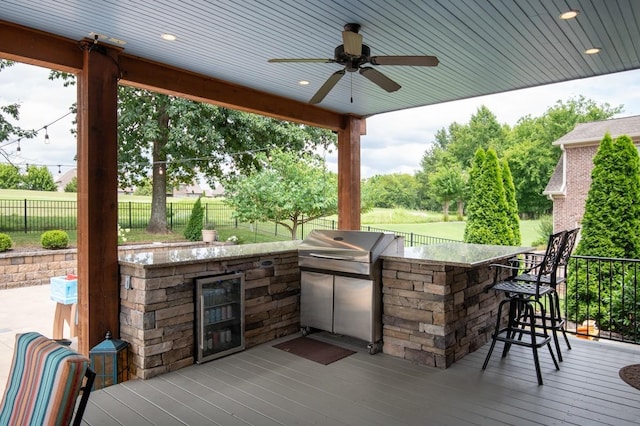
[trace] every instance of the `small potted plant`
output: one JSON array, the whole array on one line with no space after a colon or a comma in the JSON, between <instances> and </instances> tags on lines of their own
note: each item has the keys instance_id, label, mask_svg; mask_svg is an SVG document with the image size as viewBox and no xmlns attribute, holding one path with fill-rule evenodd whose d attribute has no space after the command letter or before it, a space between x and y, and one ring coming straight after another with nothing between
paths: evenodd
<instances>
[{"instance_id":1,"label":"small potted plant","mask_svg":"<svg viewBox=\"0 0 640 426\"><path fill-rule=\"evenodd\" d=\"M207 243L209 243L213 242L217 240L217 232L215 228L215 223L205 223L202 230L202 240Z\"/></svg>"}]
</instances>

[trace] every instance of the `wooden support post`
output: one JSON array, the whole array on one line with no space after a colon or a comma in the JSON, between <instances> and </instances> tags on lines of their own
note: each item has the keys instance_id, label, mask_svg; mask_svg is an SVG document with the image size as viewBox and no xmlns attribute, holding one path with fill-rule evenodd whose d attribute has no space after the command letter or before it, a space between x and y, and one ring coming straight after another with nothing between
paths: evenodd
<instances>
[{"instance_id":1,"label":"wooden support post","mask_svg":"<svg viewBox=\"0 0 640 426\"><path fill-rule=\"evenodd\" d=\"M77 262L78 272L78 351L88 356L90 349L104 339L106 331L110 330L114 338L119 337L119 293L117 249L117 88L119 75L116 51L90 42L84 42L83 67L78 77L78 214L77 232L78 252Z\"/></svg>"},{"instance_id":2,"label":"wooden support post","mask_svg":"<svg viewBox=\"0 0 640 426\"><path fill-rule=\"evenodd\" d=\"M346 126L338 132L338 228L348 230L360 230L361 190L360 174L361 170L360 151L360 135L365 133L365 120L352 116L346 116Z\"/></svg>"}]
</instances>

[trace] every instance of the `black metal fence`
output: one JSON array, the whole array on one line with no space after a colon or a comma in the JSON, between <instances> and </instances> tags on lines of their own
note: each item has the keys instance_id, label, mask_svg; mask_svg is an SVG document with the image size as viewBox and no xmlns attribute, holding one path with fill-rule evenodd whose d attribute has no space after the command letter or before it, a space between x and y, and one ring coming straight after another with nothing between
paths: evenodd
<instances>
[{"instance_id":1,"label":"black metal fence","mask_svg":"<svg viewBox=\"0 0 640 426\"><path fill-rule=\"evenodd\" d=\"M577 335L587 338L598 338L640 344L640 289L639 278L640 260L634 259L605 258L586 256L572 256L569 263L566 283L558 288L569 329L576 329Z\"/></svg>"},{"instance_id":2,"label":"black metal fence","mask_svg":"<svg viewBox=\"0 0 640 426\"><path fill-rule=\"evenodd\" d=\"M43 232L51 229L70 230L77 230L77 201L26 200L0 200L0 232L11 233ZM253 232L273 235L284 239L291 238L291 232L283 226L272 223L242 223L233 218L233 210L223 204L213 204L203 203L205 223L214 223L218 226L226 226L249 229ZM118 207L118 222L122 228L135 229L146 229L150 217L151 203L131 202L119 202ZM183 229L187 225L194 203L178 202L167 202L167 222L170 230ZM458 241L434 237L408 232L397 232L363 225L360 230L379 232L393 232L397 235L405 237L405 246L411 246ZM338 224L336 220L320 218L301 224L297 230L296 237L301 239L314 229L338 229Z\"/></svg>"}]
</instances>

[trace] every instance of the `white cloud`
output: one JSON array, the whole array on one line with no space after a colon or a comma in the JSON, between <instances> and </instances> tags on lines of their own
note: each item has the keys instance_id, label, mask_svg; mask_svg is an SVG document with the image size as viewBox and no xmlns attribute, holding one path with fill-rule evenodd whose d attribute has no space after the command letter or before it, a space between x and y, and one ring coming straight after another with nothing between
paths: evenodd
<instances>
[{"instance_id":1,"label":"white cloud","mask_svg":"<svg viewBox=\"0 0 640 426\"><path fill-rule=\"evenodd\" d=\"M470 99L382 114L367 119L367 134L361 138L361 177L366 178L378 174L401 173L412 174L419 169L421 158L439 129L446 128L453 122L466 123L482 104L486 106L496 115L499 122L513 125L525 115L539 116L559 100L564 101L582 95L599 103L608 103L613 106L624 104L624 111L621 116L640 115L640 70L626 72L567 82ZM22 104L19 125L24 128L39 128L65 115L76 98L76 87L63 88L62 81L48 81L48 69L20 64L0 72L0 105L16 102ZM75 137L68 132L73 126L72 117L68 116L48 128L51 144L44 144L44 131L34 140L26 140L21 143L20 163L49 164L52 172L57 173L58 165L75 165L76 145ZM337 153L326 155L329 170L337 171ZM16 155L14 144L6 148ZM69 167L62 167L63 174Z\"/></svg>"}]
</instances>

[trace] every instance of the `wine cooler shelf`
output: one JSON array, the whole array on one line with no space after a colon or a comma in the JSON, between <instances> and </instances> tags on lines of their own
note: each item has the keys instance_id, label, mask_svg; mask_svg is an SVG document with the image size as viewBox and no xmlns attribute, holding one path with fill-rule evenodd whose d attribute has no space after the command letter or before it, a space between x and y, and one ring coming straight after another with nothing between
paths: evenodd
<instances>
[{"instance_id":1,"label":"wine cooler shelf","mask_svg":"<svg viewBox=\"0 0 640 426\"><path fill-rule=\"evenodd\" d=\"M195 280L196 290L197 352L196 362L201 363L244 349L244 275L240 273L199 278Z\"/></svg>"}]
</instances>

